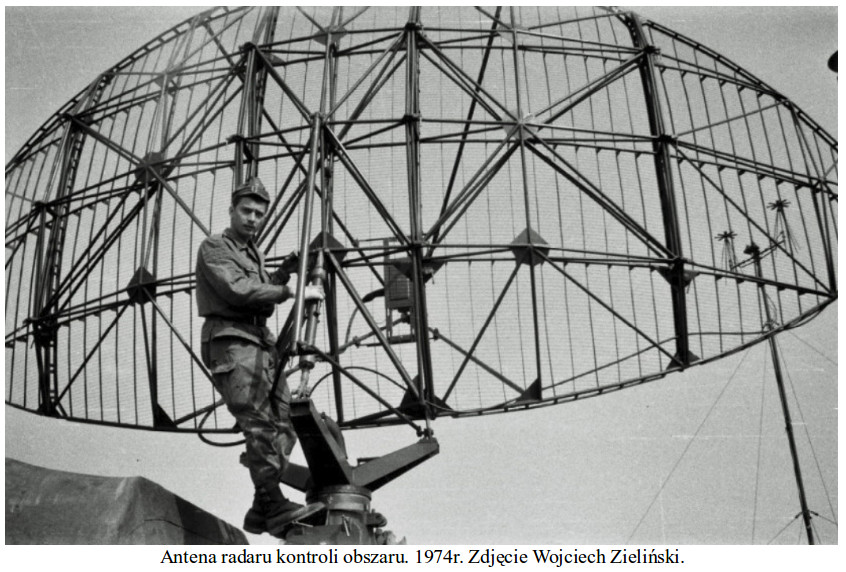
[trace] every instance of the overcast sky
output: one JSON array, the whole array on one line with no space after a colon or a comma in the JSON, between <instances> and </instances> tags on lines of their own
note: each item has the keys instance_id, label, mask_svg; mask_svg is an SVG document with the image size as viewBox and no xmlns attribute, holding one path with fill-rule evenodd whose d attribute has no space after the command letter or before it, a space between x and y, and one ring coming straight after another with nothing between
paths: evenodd
<instances>
[{"instance_id":1,"label":"overcast sky","mask_svg":"<svg viewBox=\"0 0 846 572\"><path fill-rule=\"evenodd\" d=\"M437 421L434 426L442 453L378 492L372 505L389 517L389 528L412 543L507 544L566 543L767 543L799 510L773 379L767 377L767 349L761 344L748 352L640 387L581 402L527 412L474 419ZM6 8L5 156L7 161L41 123L103 70L161 32L196 13L200 8ZM6 407L6 456L52 468L112 476L144 475L239 527L253 493L246 471L237 464L238 449L218 449L202 444L196 437L137 432L47 420ZM826 68L826 60L837 47L837 8L665 8L639 7L635 10L724 54L794 100L827 130L837 135L837 77ZM821 478L810 455L804 457L811 509L832 518L822 482L837 509L837 304L808 326L780 337L793 385L819 463ZM346 437L352 458L382 454L395 443L384 431L356 431ZM837 542L836 530L819 520L819 532L827 542ZM796 542L796 525L774 542ZM763 435L763 463L757 464L759 430ZM754 539L750 527L753 513L758 520ZM272 542L271 537L250 537L251 542ZM807 451L808 440L800 434L800 448Z\"/></svg>"}]
</instances>

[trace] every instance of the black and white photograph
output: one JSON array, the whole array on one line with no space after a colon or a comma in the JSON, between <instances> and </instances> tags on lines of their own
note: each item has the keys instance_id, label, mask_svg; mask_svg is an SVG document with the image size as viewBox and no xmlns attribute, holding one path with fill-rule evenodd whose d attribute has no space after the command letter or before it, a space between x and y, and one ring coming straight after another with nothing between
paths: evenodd
<instances>
[{"instance_id":1,"label":"black and white photograph","mask_svg":"<svg viewBox=\"0 0 846 572\"><path fill-rule=\"evenodd\" d=\"M838 545L838 6L455 6L5 7L5 341L6 545L420 545L411 564L428 564L434 547L448 548L457 566L506 546L551 546L554 558L597 557L597 565L626 549L637 564L675 563L680 545Z\"/></svg>"}]
</instances>

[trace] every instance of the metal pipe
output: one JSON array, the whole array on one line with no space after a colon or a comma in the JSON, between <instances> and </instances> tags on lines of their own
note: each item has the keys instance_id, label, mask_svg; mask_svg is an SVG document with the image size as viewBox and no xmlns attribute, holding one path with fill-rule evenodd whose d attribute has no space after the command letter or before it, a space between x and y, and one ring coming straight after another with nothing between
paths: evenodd
<instances>
[{"instance_id":1,"label":"metal pipe","mask_svg":"<svg viewBox=\"0 0 846 572\"><path fill-rule=\"evenodd\" d=\"M518 48L518 36L516 16L514 7L510 7L512 30L512 51L514 70L515 89L517 102L517 112L516 125L519 138L520 160L527 236L530 237L533 232L529 192L528 168L526 154L526 130L523 123L526 114L523 108L523 94L520 88L521 70ZM541 355L540 328L538 314L538 305L537 282L535 267L535 259L537 255L533 245L529 245L529 269L531 292L533 331L533 336L537 382L541 380Z\"/></svg>"},{"instance_id":2,"label":"metal pipe","mask_svg":"<svg viewBox=\"0 0 846 572\"><path fill-rule=\"evenodd\" d=\"M323 202L322 221L321 226L323 230L323 250L328 247L327 236L334 236L334 161L331 153L324 144L322 179ZM334 274L327 274L324 279L327 334L329 339L329 352L335 362L339 362L338 318L337 289L337 280ZM329 80L329 94L327 123L323 130L332 130L329 126L333 119L337 108L338 76L338 47L336 42L326 42L330 46L328 54L328 63L330 67ZM345 417L342 390L341 371L336 367L331 368L336 421L341 424ZM342 17L342 9L336 8L338 19Z\"/></svg>"},{"instance_id":3,"label":"metal pipe","mask_svg":"<svg viewBox=\"0 0 846 572\"><path fill-rule=\"evenodd\" d=\"M799 497L802 516L809 544L815 544L812 530L810 513L807 503L803 480L792 426L792 422L783 381L778 350L775 340L775 336L769 336L768 343L770 348L785 425ZM774 323L764 288L763 283L758 286L766 318L765 329L773 327ZM753 256L756 275L760 280L762 276L760 250L754 243L747 248L747 252Z\"/></svg>"},{"instance_id":4,"label":"metal pipe","mask_svg":"<svg viewBox=\"0 0 846 572\"><path fill-rule=\"evenodd\" d=\"M298 269L298 278L295 302L294 331L295 349L300 341L300 332L303 324L304 294L307 278L306 274L309 254L309 243L311 232L311 223L315 190L315 180L321 131L322 119L316 112L312 117L312 126L310 152L303 221L299 252Z\"/></svg>"},{"instance_id":5,"label":"metal pipe","mask_svg":"<svg viewBox=\"0 0 846 572\"><path fill-rule=\"evenodd\" d=\"M322 305L322 301L310 301L306 306L304 302L305 275L304 271L309 257L307 240L309 240L317 173L318 167L323 192L321 194L321 230L322 242L315 253L315 262L307 278L312 286L323 286L325 281L324 256L326 245L325 240L331 205L326 202L330 200L331 191L327 192L325 185L326 181L325 170L325 148L323 124L328 100L332 91L332 76L333 68L332 61L333 45L331 32L327 32L327 39L324 58L324 66L319 109L319 113L315 115L315 126L311 149L308 180L306 216L307 220L303 228L309 231L303 235L303 244L300 250L300 268L304 270L299 275L297 301L303 304L306 316L301 316L299 311L295 317L299 320L305 320L305 332L301 341L304 346L314 346L319 316ZM314 354L302 354L299 361L301 379L297 393L301 396L307 396L310 371L314 366L315 358ZM300 330L298 326L295 330L295 335L299 336ZM303 292L303 301L300 300L300 288ZM337 8L334 8L333 20L337 14Z\"/></svg>"},{"instance_id":6,"label":"metal pipe","mask_svg":"<svg viewBox=\"0 0 846 572\"><path fill-rule=\"evenodd\" d=\"M420 173L419 122L420 118L419 53L417 44L418 32L420 25L420 7L411 7L406 30L406 105L405 110L406 160L409 200L410 232L411 241L409 254L412 264L412 288L413 304L412 323L415 336L419 381L421 385L420 402L426 414L427 429L431 413L426 403L434 401L434 393L431 354L428 335L428 316L423 269L422 200L420 189Z\"/></svg>"},{"instance_id":7,"label":"metal pipe","mask_svg":"<svg viewBox=\"0 0 846 572\"><path fill-rule=\"evenodd\" d=\"M653 138L654 160L664 226L666 246L675 258L674 263L669 266L669 274L676 340L676 358L682 366L690 364L692 357L689 350L685 273L683 253L676 205L668 137L663 122L663 115L655 76L657 49L646 40L638 15L629 12L624 18L626 24L629 28L633 43L643 51L644 56L640 61L640 71L650 128Z\"/></svg>"},{"instance_id":8,"label":"metal pipe","mask_svg":"<svg viewBox=\"0 0 846 572\"><path fill-rule=\"evenodd\" d=\"M56 416L59 405L53 398L58 392L58 379L56 368L58 362L57 325L53 311L58 302L58 292L61 285L62 259L68 222L67 213L70 207L69 203L65 202L49 212L53 217L49 238L46 233L48 208L44 204L40 213L41 221L37 243L38 272L35 276L35 297L31 308L36 330L35 343L40 394L40 409L43 414ZM77 170L86 138L86 132L79 130L73 114L78 113L98 102L104 86L111 80L101 78L91 85L83 98L68 115L59 151L61 162L59 176L56 182L56 199L63 199L71 193L76 180ZM51 173L51 182L55 172Z\"/></svg>"}]
</instances>

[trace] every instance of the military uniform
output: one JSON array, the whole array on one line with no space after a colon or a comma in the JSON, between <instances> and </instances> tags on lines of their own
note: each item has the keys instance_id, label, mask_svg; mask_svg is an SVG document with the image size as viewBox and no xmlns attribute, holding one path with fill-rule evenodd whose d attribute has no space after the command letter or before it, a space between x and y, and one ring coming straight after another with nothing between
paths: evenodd
<instances>
[{"instance_id":1,"label":"military uniform","mask_svg":"<svg viewBox=\"0 0 846 572\"><path fill-rule=\"evenodd\" d=\"M206 318L202 328L202 360L212 373L214 384L246 437L246 451L242 458L256 487L278 483L296 440L289 416L290 391L283 374L274 389L275 369L277 365L274 336L265 324L277 304L291 297L291 288L279 283L287 280L278 273L271 277L265 270L263 256L252 241L240 245L229 228L221 234L208 237L200 246L196 268L196 293L199 316Z\"/></svg>"},{"instance_id":2,"label":"military uniform","mask_svg":"<svg viewBox=\"0 0 846 572\"><path fill-rule=\"evenodd\" d=\"M214 384L245 435L246 449L240 460L248 467L255 489L253 504L244 517L244 530L255 533L268 532L282 538L290 523L315 514L324 508L322 503L311 503L306 506L288 500L281 491L279 483L296 440L290 419L290 392L283 374L276 382L276 368L285 367L277 362L274 336L266 326L266 319L272 315L276 305L293 296L292 290L285 285L289 277L284 267L270 275L265 269L263 256L251 239L270 202L270 197L259 179L253 176L233 191L230 211L231 225L221 234L208 237L199 248L196 267L196 296L199 316L206 318L202 330L202 359L211 372ZM306 299L323 295L312 291Z\"/></svg>"}]
</instances>

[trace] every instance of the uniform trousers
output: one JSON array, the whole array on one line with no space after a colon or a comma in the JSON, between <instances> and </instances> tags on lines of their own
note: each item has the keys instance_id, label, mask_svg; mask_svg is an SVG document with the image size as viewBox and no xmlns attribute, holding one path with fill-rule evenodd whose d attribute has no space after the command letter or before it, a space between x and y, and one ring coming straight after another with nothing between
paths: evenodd
<instances>
[{"instance_id":1,"label":"uniform trousers","mask_svg":"<svg viewBox=\"0 0 846 572\"><path fill-rule=\"evenodd\" d=\"M258 344L242 338L226 336L213 338L202 344L202 360L211 371L214 385L245 436L246 450L241 456L241 463L248 467L255 488L274 487L280 482L281 476L296 442L296 435L290 419L290 391L283 373L274 391L273 385L276 365L276 351L273 345Z\"/></svg>"}]
</instances>

